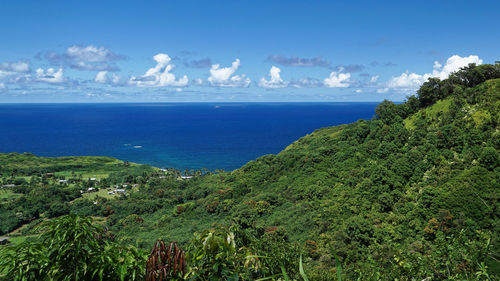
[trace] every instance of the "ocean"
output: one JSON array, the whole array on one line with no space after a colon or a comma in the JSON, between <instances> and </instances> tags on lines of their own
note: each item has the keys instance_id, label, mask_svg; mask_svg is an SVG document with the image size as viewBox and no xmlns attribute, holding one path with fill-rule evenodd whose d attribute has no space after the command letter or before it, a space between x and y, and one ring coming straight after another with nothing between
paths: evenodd
<instances>
[{"instance_id":1,"label":"ocean","mask_svg":"<svg viewBox=\"0 0 500 281\"><path fill-rule=\"evenodd\" d=\"M207 168L211 170L219 169L232 170L240 167L249 161L264 155L277 153L294 141L318 128L354 122L360 119L372 119L377 103L357 103L167 103L103 104L0 104L0 153L29 152L39 156L109 156L132 162L147 164L162 168L191 169Z\"/></svg>"}]
</instances>

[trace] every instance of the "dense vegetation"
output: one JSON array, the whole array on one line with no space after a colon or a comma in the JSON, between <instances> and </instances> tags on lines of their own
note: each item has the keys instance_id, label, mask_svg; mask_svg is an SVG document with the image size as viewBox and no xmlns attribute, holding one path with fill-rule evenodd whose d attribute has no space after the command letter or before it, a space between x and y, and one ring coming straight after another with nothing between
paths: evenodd
<instances>
[{"instance_id":1,"label":"dense vegetation","mask_svg":"<svg viewBox=\"0 0 500 281\"><path fill-rule=\"evenodd\" d=\"M12 192L0 205L0 229L4 234L26 222L23 232L37 236L40 230L35 227L41 220L71 213L79 215L99 217L108 228L107 237L117 245L132 245L140 249L151 249L156 240L177 241L186 251L192 280L226 278L253 279L267 277L284 278L282 267L290 278L301 279L298 257L303 256L305 272L310 280L336 280L342 264L342 277L347 280L483 280L498 280L500 274L499 213L500 167L500 64L492 65L468 66L444 80L432 79L422 85L416 94L400 105L385 100L377 108L373 120L361 120L352 124L320 129L300 139L276 155L266 155L232 172L186 171L192 178L180 177L180 171L162 171L148 167L97 158L80 166L75 157L68 167L46 164L58 160L17 154L0 156L0 171L4 184L16 184L3 189ZM112 197L98 196L88 198L79 192L89 186L104 189L114 185L127 186L127 194ZM78 170L87 167L104 172L97 183L79 175ZM58 173L75 169L77 173L65 175L72 180L62 185L57 182ZM214 249L204 247L207 237L213 237ZM228 235L233 238L234 248L223 244ZM46 173L55 173L54 177L48 177Z\"/></svg>"}]
</instances>

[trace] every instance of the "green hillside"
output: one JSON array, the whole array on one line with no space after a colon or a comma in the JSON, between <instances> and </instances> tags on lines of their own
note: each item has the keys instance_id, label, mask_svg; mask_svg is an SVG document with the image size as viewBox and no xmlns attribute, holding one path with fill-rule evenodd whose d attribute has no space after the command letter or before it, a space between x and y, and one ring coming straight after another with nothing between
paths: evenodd
<instances>
[{"instance_id":1,"label":"green hillside","mask_svg":"<svg viewBox=\"0 0 500 281\"><path fill-rule=\"evenodd\" d=\"M278 154L263 156L232 172L196 172L188 179L179 178L179 173L162 174L157 171L148 171L128 177L126 183L137 184L138 191L112 199L98 198L98 204L84 198L78 198L68 205L68 213L103 217L119 243L150 249L157 238L188 245L194 233L222 225L232 225L240 239L238 243L250 247L263 256L270 255L271 245L295 245L304 257L306 272L311 280L337 280L337 264L342 264L344 279L349 280L486 280L498 280L500 273L499 215L500 181L500 64L465 67L445 80L431 79L421 87L416 96L401 104L384 101L377 107L374 120L360 120L356 123L319 129L295 142ZM109 178L109 184L115 184L121 177ZM267 273L280 273L271 267Z\"/></svg>"}]
</instances>

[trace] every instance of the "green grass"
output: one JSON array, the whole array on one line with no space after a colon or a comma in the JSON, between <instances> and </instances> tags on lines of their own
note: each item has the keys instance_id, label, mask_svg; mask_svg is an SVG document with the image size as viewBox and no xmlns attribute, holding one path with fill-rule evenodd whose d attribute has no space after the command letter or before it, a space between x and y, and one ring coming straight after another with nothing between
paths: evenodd
<instances>
[{"instance_id":1,"label":"green grass","mask_svg":"<svg viewBox=\"0 0 500 281\"><path fill-rule=\"evenodd\" d=\"M19 197L23 195L21 194L12 192L11 190L5 189L0 189L0 201L6 201L14 199Z\"/></svg>"},{"instance_id":2,"label":"green grass","mask_svg":"<svg viewBox=\"0 0 500 281\"><path fill-rule=\"evenodd\" d=\"M27 239L32 238L38 237L38 235L27 235L23 236L15 236L9 237L10 245L17 245L27 240Z\"/></svg>"},{"instance_id":3,"label":"green grass","mask_svg":"<svg viewBox=\"0 0 500 281\"><path fill-rule=\"evenodd\" d=\"M420 111L408 118L404 120L404 124L406 128L412 130L416 129L416 124L417 120L421 119L425 119L429 122L435 122L439 120L440 116L448 112L452 102L451 97L446 99L437 101L436 103L431 106Z\"/></svg>"},{"instance_id":4,"label":"green grass","mask_svg":"<svg viewBox=\"0 0 500 281\"><path fill-rule=\"evenodd\" d=\"M5 153L0 155L0 163L2 163L0 172L8 173L14 171L19 176L26 176L43 173L53 173L57 176L66 176L70 177L74 175L82 175L82 177L107 177L109 173L126 169L124 165L125 162L111 157L90 156L66 157L38 157L32 154L28 153L21 154L17 153ZM130 163L129 167L139 166L138 164Z\"/></svg>"},{"instance_id":5,"label":"green grass","mask_svg":"<svg viewBox=\"0 0 500 281\"><path fill-rule=\"evenodd\" d=\"M58 178L62 176L66 178L77 178L81 176L82 179L86 179L93 178L100 179L107 178L109 175L110 171L106 171L101 169L97 170L93 170L85 171L74 172L70 170L63 171L55 173L55 177Z\"/></svg>"},{"instance_id":6,"label":"green grass","mask_svg":"<svg viewBox=\"0 0 500 281\"><path fill-rule=\"evenodd\" d=\"M330 127L326 127L318 129L294 142L286 147L281 153L288 151L295 148L303 149L304 147L309 148L308 142L313 139L317 139L323 137L327 137L332 139L336 139L342 132L342 130L346 128L346 125L336 125L338 126Z\"/></svg>"},{"instance_id":7,"label":"green grass","mask_svg":"<svg viewBox=\"0 0 500 281\"><path fill-rule=\"evenodd\" d=\"M109 199L112 199L120 195L118 194L111 194L113 195L108 194L109 191L113 191L115 189L113 188L102 188L98 190L100 191L95 192L91 192L83 193L82 196L83 198L91 200L94 200L97 196Z\"/></svg>"}]
</instances>

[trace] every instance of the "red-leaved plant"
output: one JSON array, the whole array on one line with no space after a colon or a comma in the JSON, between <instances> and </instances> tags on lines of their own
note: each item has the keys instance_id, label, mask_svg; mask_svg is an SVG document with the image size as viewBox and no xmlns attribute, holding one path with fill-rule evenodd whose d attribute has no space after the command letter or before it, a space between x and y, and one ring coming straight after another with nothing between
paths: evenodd
<instances>
[{"instance_id":1,"label":"red-leaved plant","mask_svg":"<svg viewBox=\"0 0 500 281\"><path fill-rule=\"evenodd\" d=\"M186 267L185 252L174 242L169 243L167 247L163 240L158 240L155 244L149 257L146 264L146 280L149 281L174 280L184 280L184 276L186 273L187 268Z\"/></svg>"}]
</instances>

